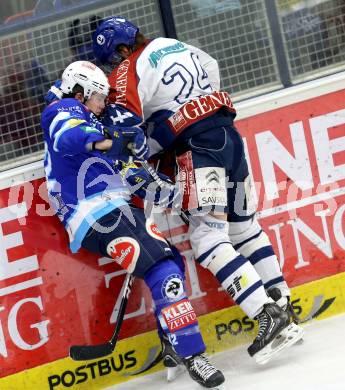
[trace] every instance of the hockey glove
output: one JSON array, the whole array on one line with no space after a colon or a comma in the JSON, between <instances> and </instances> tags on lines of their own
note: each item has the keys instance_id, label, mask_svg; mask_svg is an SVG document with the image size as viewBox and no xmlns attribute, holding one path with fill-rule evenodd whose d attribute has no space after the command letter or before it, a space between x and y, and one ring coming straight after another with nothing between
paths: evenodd
<instances>
[{"instance_id":1,"label":"hockey glove","mask_svg":"<svg viewBox=\"0 0 345 390\"><path fill-rule=\"evenodd\" d=\"M145 160L148 158L149 154L149 149L147 145L146 137L142 129L140 128L134 127L132 128L122 128L122 130L124 137L128 140L127 145L130 149L133 155L139 159Z\"/></svg>"},{"instance_id":2,"label":"hockey glove","mask_svg":"<svg viewBox=\"0 0 345 390\"><path fill-rule=\"evenodd\" d=\"M149 151L146 142L146 138L142 130L138 128L121 128L113 126L104 129L105 136L113 141L112 147L105 154L110 158L114 160L119 159L124 161L128 161L130 156L134 156L141 159L146 157Z\"/></svg>"},{"instance_id":3,"label":"hockey glove","mask_svg":"<svg viewBox=\"0 0 345 390\"><path fill-rule=\"evenodd\" d=\"M44 97L44 99L47 105L51 104L53 101L62 99L63 93L60 88L62 81L63 80L56 80L54 84L52 85L47 93Z\"/></svg>"},{"instance_id":4,"label":"hockey glove","mask_svg":"<svg viewBox=\"0 0 345 390\"><path fill-rule=\"evenodd\" d=\"M144 168L129 168L125 175L125 180L131 193L149 202L161 207L169 208L176 204L180 198L180 194L177 187L173 184L167 176L157 172L157 174L164 183L161 187Z\"/></svg>"},{"instance_id":5,"label":"hockey glove","mask_svg":"<svg viewBox=\"0 0 345 390\"><path fill-rule=\"evenodd\" d=\"M142 160L146 160L149 156L149 147L147 146L145 134L144 133L140 128L134 127L136 131L131 149L134 156L139 158Z\"/></svg>"},{"instance_id":6,"label":"hockey glove","mask_svg":"<svg viewBox=\"0 0 345 390\"><path fill-rule=\"evenodd\" d=\"M110 128L109 127L103 129L104 135L107 139L111 139L112 141L112 147L103 153L109 158L113 160L120 160L127 161L128 159L128 152L127 155L124 155L124 149L123 145L124 141L122 133L119 129L114 127Z\"/></svg>"}]
</instances>

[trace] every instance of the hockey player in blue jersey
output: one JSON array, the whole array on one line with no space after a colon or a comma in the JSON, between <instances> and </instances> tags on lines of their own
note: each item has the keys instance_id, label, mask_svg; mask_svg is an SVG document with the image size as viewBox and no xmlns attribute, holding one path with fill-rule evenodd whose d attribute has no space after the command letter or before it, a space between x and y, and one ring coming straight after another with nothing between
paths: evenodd
<instances>
[{"instance_id":1,"label":"hockey player in blue jersey","mask_svg":"<svg viewBox=\"0 0 345 390\"><path fill-rule=\"evenodd\" d=\"M101 23L93 36L94 54L101 63L116 66L108 78L113 91L109 96L108 119L114 123L135 117L140 122L151 122L148 131L151 152L170 151L177 155L178 180L184 184L183 208L190 211L190 241L197 261L215 275L223 287L248 316L258 320L259 330L257 337L247 350L259 363L263 363L302 337L303 329L294 323L289 301L290 291L285 281L268 237L255 218L255 210L250 207L250 179L242 139L233 124L236 113L228 93L219 91L220 80L217 62L203 51L179 41L166 38L146 39L135 25L121 17L111 17ZM193 214L201 209L206 210L203 214Z\"/></svg>"},{"instance_id":2,"label":"hockey player in blue jersey","mask_svg":"<svg viewBox=\"0 0 345 390\"><path fill-rule=\"evenodd\" d=\"M192 378L207 388L218 387L224 382L224 375L212 365L204 354L205 348L194 310L186 294L184 283L184 273L181 256L171 248L150 219L146 219L143 210L136 208L130 202L130 192L113 161L121 156L122 145L121 130L111 129L111 139L105 138L103 126L98 122L97 117L103 111L109 88L107 79L101 69L87 61L78 61L69 65L63 73L61 87L61 100L56 100L44 109L41 120L45 143L45 155L44 164L50 201L61 221L68 233L72 252L76 252L81 247L104 256L112 258L123 268L136 276L144 279L151 292L155 307L154 313L165 334L172 342L179 359L185 363ZM147 150L140 129L133 128L133 153L144 158ZM144 191L149 181L148 176L140 191Z\"/></svg>"}]
</instances>

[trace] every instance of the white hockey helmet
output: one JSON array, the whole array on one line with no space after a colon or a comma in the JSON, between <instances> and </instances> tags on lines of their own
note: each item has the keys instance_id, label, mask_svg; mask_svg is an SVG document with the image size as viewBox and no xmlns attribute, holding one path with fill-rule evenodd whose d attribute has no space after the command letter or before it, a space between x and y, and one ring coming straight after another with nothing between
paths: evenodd
<instances>
[{"instance_id":1,"label":"white hockey helmet","mask_svg":"<svg viewBox=\"0 0 345 390\"><path fill-rule=\"evenodd\" d=\"M77 83L84 88L84 95L85 99L89 99L92 93L95 92L107 96L109 92L109 85L108 80L104 72L98 67L92 63L87 61L76 61L67 66L62 75L62 83L60 88L64 94L70 94Z\"/></svg>"}]
</instances>

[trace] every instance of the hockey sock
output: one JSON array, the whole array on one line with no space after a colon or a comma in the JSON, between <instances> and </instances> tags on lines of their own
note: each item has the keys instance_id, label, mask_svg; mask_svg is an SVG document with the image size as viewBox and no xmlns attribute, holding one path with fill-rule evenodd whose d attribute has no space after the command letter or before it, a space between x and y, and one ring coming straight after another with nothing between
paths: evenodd
<instances>
[{"instance_id":1,"label":"hockey sock","mask_svg":"<svg viewBox=\"0 0 345 390\"><path fill-rule=\"evenodd\" d=\"M273 300L267 296L261 280L251 263L244 257L236 252L232 247L230 243L224 243L216 247L212 252L212 257L207 256L205 260L202 255L198 260L202 266L206 266L216 277L222 286L234 300L250 318L254 318L262 309L263 305L269 302L273 302Z\"/></svg>"},{"instance_id":2,"label":"hockey sock","mask_svg":"<svg viewBox=\"0 0 345 390\"><path fill-rule=\"evenodd\" d=\"M255 268L262 280L265 288L267 290L273 287L278 287L280 290L283 296L290 296L290 291L285 281L276 255L275 254L268 236L261 228L261 227L255 218L253 220L234 223L229 223L229 231L230 239L236 250L250 261Z\"/></svg>"},{"instance_id":3,"label":"hockey sock","mask_svg":"<svg viewBox=\"0 0 345 390\"><path fill-rule=\"evenodd\" d=\"M185 266L183 258L178 250L175 246L171 245L171 250L174 256L174 260L173 260L180 269L181 273L183 276L183 281L185 281ZM157 327L157 332L160 339L162 340L163 338L164 333L159 319L160 318L156 317Z\"/></svg>"},{"instance_id":4,"label":"hockey sock","mask_svg":"<svg viewBox=\"0 0 345 390\"><path fill-rule=\"evenodd\" d=\"M233 248L229 240L228 227L228 223L218 219L211 215L207 215L200 218L193 223L190 236L190 240L198 262L213 273L222 286L250 318L254 318L262 309L264 304L274 301L267 296L260 277L251 262Z\"/></svg>"},{"instance_id":5,"label":"hockey sock","mask_svg":"<svg viewBox=\"0 0 345 390\"><path fill-rule=\"evenodd\" d=\"M184 283L184 275L179 265L172 259L166 259L158 262L145 274L145 281L149 288L150 288L155 307L154 312L164 332L168 337L175 350L180 357L185 357L201 353L205 351L205 345L201 336L197 319L193 308L185 292Z\"/></svg>"}]
</instances>

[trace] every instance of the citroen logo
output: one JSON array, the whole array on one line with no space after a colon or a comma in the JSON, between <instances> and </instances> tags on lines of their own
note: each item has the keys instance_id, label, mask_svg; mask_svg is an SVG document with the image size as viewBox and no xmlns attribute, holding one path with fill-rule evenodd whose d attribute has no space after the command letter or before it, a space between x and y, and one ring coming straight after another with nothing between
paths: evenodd
<instances>
[{"instance_id":1,"label":"citroen logo","mask_svg":"<svg viewBox=\"0 0 345 390\"><path fill-rule=\"evenodd\" d=\"M220 183L220 177L218 173L214 170L213 170L206 174L207 185L208 184L209 184L214 181L214 182L219 183Z\"/></svg>"}]
</instances>

